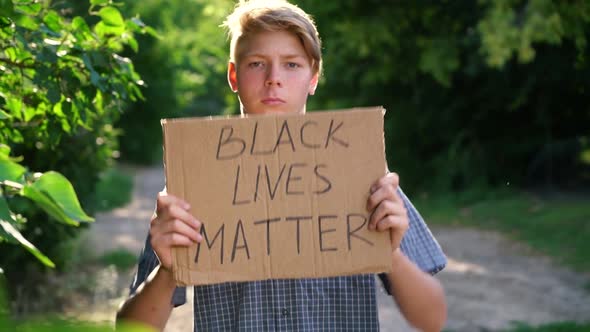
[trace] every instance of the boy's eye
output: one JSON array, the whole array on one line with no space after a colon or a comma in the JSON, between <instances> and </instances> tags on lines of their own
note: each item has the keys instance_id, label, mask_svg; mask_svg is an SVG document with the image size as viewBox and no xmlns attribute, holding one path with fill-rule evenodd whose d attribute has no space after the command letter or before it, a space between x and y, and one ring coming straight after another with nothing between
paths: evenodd
<instances>
[{"instance_id":1,"label":"boy's eye","mask_svg":"<svg viewBox=\"0 0 590 332\"><path fill-rule=\"evenodd\" d=\"M263 66L263 62L261 61L253 61L248 64L248 66L251 68L258 68Z\"/></svg>"},{"instance_id":2,"label":"boy's eye","mask_svg":"<svg viewBox=\"0 0 590 332\"><path fill-rule=\"evenodd\" d=\"M297 68L301 67L300 66L298 63L292 62L288 62L287 65L287 67L292 69Z\"/></svg>"}]
</instances>

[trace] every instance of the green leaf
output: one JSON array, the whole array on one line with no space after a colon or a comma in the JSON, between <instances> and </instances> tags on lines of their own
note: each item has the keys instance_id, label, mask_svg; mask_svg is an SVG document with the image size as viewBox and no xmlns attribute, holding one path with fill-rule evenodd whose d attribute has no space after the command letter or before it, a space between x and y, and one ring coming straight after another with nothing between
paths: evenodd
<instances>
[{"instance_id":1,"label":"green leaf","mask_svg":"<svg viewBox=\"0 0 590 332\"><path fill-rule=\"evenodd\" d=\"M14 6L11 0L0 0L0 16L4 16L9 17L13 15L14 11Z\"/></svg>"},{"instance_id":2,"label":"green leaf","mask_svg":"<svg viewBox=\"0 0 590 332\"><path fill-rule=\"evenodd\" d=\"M6 55L11 61L16 62L26 60L32 58L32 57L31 53L26 50L28 49L18 46L20 47L9 47L5 49L5 53Z\"/></svg>"},{"instance_id":3,"label":"green leaf","mask_svg":"<svg viewBox=\"0 0 590 332\"><path fill-rule=\"evenodd\" d=\"M13 240L9 242L15 241L17 242L33 255L40 261L45 265L52 268L55 268L55 264L46 256L42 253L31 243L11 224L3 220L0 220L0 229L2 229L4 233L8 234Z\"/></svg>"},{"instance_id":4,"label":"green leaf","mask_svg":"<svg viewBox=\"0 0 590 332\"><path fill-rule=\"evenodd\" d=\"M82 56L83 61L87 69L93 72L95 71L91 60L89 56L88 57L88 53L84 53Z\"/></svg>"},{"instance_id":5,"label":"green leaf","mask_svg":"<svg viewBox=\"0 0 590 332\"><path fill-rule=\"evenodd\" d=\"M90 77L92 84L102 90L104 90L105 89L101 81L101 77L100 76L96 71L92 70L91 71L91 75Z\"/></svg>"},{"instance_id":6,"label":"green leaf","mask_svg":"<svg viewBox=\"0 0 590 332\"><path fill-rule=\"evenodd\" d=\"M77 16L73 18L71 25L74 29L80 29L85 30L89 29L87 24L85 20L81 17L79 16Z\"/></svg>"},{"instance_id":7,"label":"green leaf","mask_svg":"<svg viewBox=\"0 0 590 332\"><path fill-rule=\"evenodd\" d=\"M45 265L54 268L55 264L46 256L43 254L18 231L12 224L15 220L11 213L7 203L4 197L0 196L0 236L7 241L13 243L18 243L21 245L38 259Z\"/></svg>"},{"instance_id":8,"label":"green leaf","mask_svg":"<svg viewBox=\"0 0 590 332\"><path fill-rule=\"evenodd\" d=\"M12 17L12 12L5 14L2 13L3 9L2 8L0 4L0 30L11 26L12 22L12 21L10 18L11 15ZM7 1L10 2L10 0L0 0L0 3L3 1ZM12 9L12 4L9 4L10 8Z\"/></svg>"},{"instance_id":9,"label":"green leaf","mask_svg":"<svg viewBox=\"0 0 590 332\"><path fill-rule=\"evenodd\" d=\"M118 27L106 25L103 21L97 23L94 27L96 34L100 37L104 37L108 35L115 35L117 36L122 34L125 30L123 26Z\"/></svg>"},{"instance_id":10,"label":"green leaf","mask_svg":"<svg viewBox=\"0 0 590 332\"><path fill-rule=\"evenodd\" d=\"M92 40L94 39L94 38L90 29L85 20L81 17L77 16L72 20L72 24L71 25L74 30L74 34L77 39L81 42Z\"/></svg>"},{"instance_id":11,"label":"green leaf","mask_svg":"<svg viewBox=\"0 0 590 332\"><path fill-rule=\"evenodd\" d=\"M8 157L4 158L5 157L0 156L0 182L8 180L9 181L18 182L22 175L26 172L26 168L8 159Z\"/></svg>"},{"instance_id":12,"label":"green leaf","mask_svg":"<svg viewBox=\"0 0 590 332\"><path fill-rule=\"evenodd\" d=\"M12 47L9 47L4 50L4 52L5 54L8 59L13 62L17 60L17 52L16 48Z\"/></svg>"},{"instance_id":13,"label":"green leaf","mask_svg":"<svg viewBox=\"0 0 590 332\"><path fill-rule=\"evenodd\" d=\"M109 0L91 0L91 5L95 6L96 5L104 5L109 3Z\"/></svg>"},{"instance_id":14,"label":"green leaf","mask_svg":"<svg viewBox=\"0 0 590 332\"><path fill-rule=\"evenodd\" d=\"M5 144L0 144L0 160L8 160L9 158L10 150L11 150L9 146Z\"/></svg>"},{"instance_id":15,"label":"green leaf","mask_svg":"<svg viewBox=\"0 0 590 332\"><path fill-rule=\"evenodd\" d=\"M49 28L55 32L58 32L62 30L63 26L61 21L61 17L54 11L52 10L47 13L43 19L44 22L47 26Z\"/></svg>"},{"instance_id":16,"label":"green leaf","mask_svg":"<svg viewBox=\"0 0 590 332\"><path fill-rule=\"evenodd\" d=\"M21 118L22 116L22 109L23 105L22 100L15 97L13 97L7 99L5 107L10 113L8 113L17 118Z\"/></svg>"},{"instance_id":17,"label":"green leaf","mask_svg":"<svg viewBox=\"0 0 590 332\"><path fill-rule=\"evenodd\" d=\"M36 114L36 110L34 107L26 106L24 109L24 120L25 122L29 122L35 115Z\"/></svg>"},{"instance_id":18,"label":"green leaf","mask_svg":"<svg viewBox=\"0 0 590 332\"><path fill-rule=\"evenodd\" d=\"M17 25L33 31L37 29L38 29L39 25L35 19L33 17L29 16L20 16L17 20Z\"/></svg>"},{"instance_id":19,"label":"green leaf","mask_svg":"<svg viewBox=\"0 0 590 332\"><path fill-rule=\"evenodd\" d=\"M34 188L39 190L48 195L54 203L61 208L69 218L83 222L90 222L95 220L86 214L81 207L74 189L69 180L59 173L54 171L50 171L43 174L37 181L32 184Z\"/></svg>"},{"instance_id":20,"label":"green leaf","mask_svg":"<svg viewBox=\"0 0 590 332\"><path fill-rule=\"evenodd\" d=\"M132 48L132 49L136 54L138 51L138 44L135 38L131 37L130 36L127 40L128 45Z\"/></svg>"},{"instance_id":21,"label":"green leaf","mask_svg":"<svg viewBox=\"0 0 590 332\"><path fill-rule=\"evenodd\" d=\"M100 114L103 112L103 97L101 91L97 89L96 92L95 97L92 102L92 103L95 107L99 115Z\"/></svg>"},{"instance_id":22,"label":"green leaf","mask_svg":"<svg viewBox=\"0 0 590 332\"><path fill-rule=\"evenodd\" d=\"M1 110L0 111L0 120L8 119L11 118L10 114L7 113Z\"/></svg>"},{"instance_id":23,"label":"green leaf","mask_svg":"<svg viewBox=\"0 0 590 332\"><path fill-rule=\"evenodd\" d=\"M117 27L121 27L124 26L124 22L123 18L120 13L119 10L113 7L104 7L99 11L99 15L102 19L105 24L109 26Z\"/></svg>"},{"instance_id":24,"label":"green leaf","mask_svg":"<svg viewBox=\"0 0 590 332\"><path fill-rule=\"evenodd\" d=\"M144 28L145 33L149 34L150 35L155 38L159 39L163 39L163 38L156 30L151 27L148 26Z\"/></svg>"},{"instance_id":25,"label":"green leaf","mask_svg":"<svg viewBox=\"0 0 590 332\"><path fill-rule=\"evenodd\" d=\"M50 197L44 193L30 185L26 185L22 190L22 196L26 197L34 202L49 215L58 221L68 225L75 226L79 226L79 223L68 216L65 213L56 203L52 201Z\"/></svg>"},{"instance_id":26,"label":"green leaf","mask_svg":"<svg viewBox=\"0 0 590 332\"><path fill-rule=\"evenodd\" d=\"M4 197L0 195L0 222L4 221L10 225L16 222L16 221L10 210L6 201ZM13 233L8 231L0 224L0 239L6 241L10 243L16 244L20 243L16 239L12 234Z\"/></svg>"},{"instance_id":27,"label":"green leaf","mask_svg":"<svg viewBox=\"0 0 590 332\"><path fill-rule=\"evenodd\" d=\"M15 6L15 10L23 13L28 15L32 15L33 16L38 14L42 8L42 5L38 3L30 3L26 4L16 4Z\"/></svg>"},{"instance_id":28,"label":"green leaf","mask_svg":"<svg viewBox=\"0 0 590 332\"><path fill-rule=\"evenodd\" d=\"M56 103L55 103L52 109L53 113L59 117L61 118L65 116L62 110L62 102L60 101Z\"/></svg>"}]
</instances>

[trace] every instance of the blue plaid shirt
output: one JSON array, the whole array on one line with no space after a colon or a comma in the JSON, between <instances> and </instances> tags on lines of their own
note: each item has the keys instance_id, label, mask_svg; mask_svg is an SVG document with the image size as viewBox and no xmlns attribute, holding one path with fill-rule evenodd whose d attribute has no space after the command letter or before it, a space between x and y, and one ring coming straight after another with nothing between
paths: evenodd
<instances>
[{"instance_id":1,"label":"blue plaid shirt","mask_svg":"<svg viewBox=\"0 0 590 332\"><path fill-rule=\"evenodd\" d=\"M267 280L251 282L235 282L194 287L194 331L379 331L379 324L376 297L376 283L373 275L356 275L315 279L303 279ZM399 190L408 213L410 226L401 243L401 251L424 271L434 274L443 269L446 263L446 258L421 216L403 192ZM140 256L137 274L129 289L132 296L159 262L152 248L148 237L145 247ZM172 303L176 306L186 303L186 288L178 287L173 294ZM390 293L390 287L384 274L379 276L386 290Z\"/></svg>"}]
</instances>

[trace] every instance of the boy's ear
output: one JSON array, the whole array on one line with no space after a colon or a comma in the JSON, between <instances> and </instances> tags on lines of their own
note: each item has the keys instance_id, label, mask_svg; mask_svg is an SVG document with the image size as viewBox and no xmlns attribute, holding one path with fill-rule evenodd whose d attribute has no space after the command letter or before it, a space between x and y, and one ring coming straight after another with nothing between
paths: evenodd
<instances>
[{"instance_id":1,"label":"boy's ear","mask_svg":"<svg viewBox=\"0 0 590 332\"><path fill-rule=\"evenodd\" d=\"M233 92L237 92L238 90L237 75L236 63L230 61L228 64L228 69L227 76L228 82Z\"/></svg>"},{"instance_id":2,"label":"boy's ear","mask_svg":"<svg viewBox=\"0 0 590 332\"><path fill-rule=\"evenodd\" d=\"M319 73L315 73L312 78L310 82L308 94L309 93L310 95L314 95L316 90L319 79Z\"/></svg>"}]
</instances>

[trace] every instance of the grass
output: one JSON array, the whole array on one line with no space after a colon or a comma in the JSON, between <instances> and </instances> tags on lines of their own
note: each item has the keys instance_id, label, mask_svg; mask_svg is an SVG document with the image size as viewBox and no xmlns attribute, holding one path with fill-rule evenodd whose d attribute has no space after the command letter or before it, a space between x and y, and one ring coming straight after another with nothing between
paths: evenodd
<instances>
[{"instance_id":1,"label":"grass","mask_svg":"<svg viewBox=\"0 0 590 332\"><path fill-rule=\"evenodd\" d=\"M559 262L582 272L590 272L590 196L563 195L541 196L530 193L511 191L475 193L466 193L459 195L444 195L420 198L416 202L425 218L430 224L472 226L501 231L512 238L526 243L539 252L553 257Z\"/></svg>"},{"instance_id":2,"label":"grass","mask_svg":"<svg viewBox=\"0 0 590 332\"><path fill-rule=\"evenodd\" d=\"M66 319L58 317L41 317L29 319L25 321L18 321L4 320L0 316L0 331L31 332L77 332L81 331L90 332L113 332L114 330L110 323L99 323L78 321L74 319ZM135 323L128 323L122 326L118 326L116 330L124 332L153 332L155 329Z\"/></svg>"},{"instance_id":3,"label":"grass","mask_svg":"<svg viewBox=\"0 0 590 332\"><path fill-rule=\"evenodd\" d=\"M108 170L102 174L96 188L96 199L97 209L100 211L106 211L123 206L130 202L132 197L133 183L133 177L120 169L115 167Z\"/></svg>"},{"instance_id":4,"label":"grass","mask_svg":"<svg viewBox=\"0 0 590 332\"><path fill-rule=\"evenodd\" d=\"M125 249L118 249L107 252L98 258L98 262L105 266L109 266L112 265L119 270L125 270L134 267L137 262L137 255L132 253Z\"/></svg>"},{"instance_id":5,"label":"grass","mask_svg":"<svg viewBox=\"0 0 590 332\"><path fill-rule=\"evenodd\" d=\"M516 322L513 327L503 331L506 332L586 332L590 331L590 323L581 323L583 324L572 322L557 322L544 325L536 326L531 326L525 323L520 322ZM449 330L444 330L444 332L453 332L455 331Z\"/></svg>"},{"instance_id":6,"label":"grass","mask_svg":"<svg viewBox=\"0 0 590 332\"><path fill-rule=\"evenodd\" d=\"M520 323L516 324L514 328L505 332L569 332L586 332L590 331L590 323L586 324L582 324L571 322L559 322L535 327Z\"/></svg>"}]
</instances>

